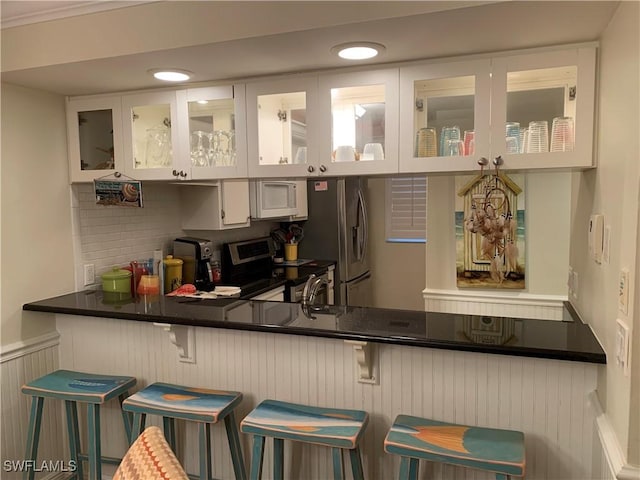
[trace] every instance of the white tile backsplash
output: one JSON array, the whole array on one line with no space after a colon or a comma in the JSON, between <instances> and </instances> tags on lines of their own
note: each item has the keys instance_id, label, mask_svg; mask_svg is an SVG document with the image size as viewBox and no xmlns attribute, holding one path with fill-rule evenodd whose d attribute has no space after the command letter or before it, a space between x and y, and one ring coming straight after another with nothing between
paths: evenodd
<instances>
[{"instance_id":1,"label":"white tile backsplash","mask_svg":"<svg viewBox=\"0 0 640 480\"><path fill-rule=\"evenodd\" d=\"M143 182L143 208L96 205L93 184L72 184L72 200L76 278L76 289L83 289L83 265L89 263L94 264L96 273L95 282L99 283L101 274L115 266L124 266L134 259L152 258L154 249L162 249L165 255L171 252L174 238L187 235L212 240L215 249L220 249L223 243L269 235L270 231L279 225L273 222L253 222L252 227L220 231L183 231L181 227L179 186L171 184Z\"/></svg>"}]
</instances>

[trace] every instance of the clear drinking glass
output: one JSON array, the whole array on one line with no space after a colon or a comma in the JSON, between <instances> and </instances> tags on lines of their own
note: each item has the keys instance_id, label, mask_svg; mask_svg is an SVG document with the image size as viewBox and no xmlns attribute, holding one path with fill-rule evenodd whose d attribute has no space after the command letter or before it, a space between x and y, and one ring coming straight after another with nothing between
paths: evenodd
<instances>
[{"instance_id":1,"label":"clear drinking glass","mask_svg":"<svg viewBox=\"0 0 640 480\"><path fill-rule=\"evenodd\" d=\"M475 130L466 130L463 135L464 151L465 156L473 155L475 152Z\"/></svg>"},{"instance_id":2,"label":"clear drinking glass","mask_svg":"<svg viewBox=\"0 0 640 480\"><path fill-rule=\"evenodd\" d=\"M548 126L548 121L533 121L529 123L529 135L527 147L527 153L540 153L549 151Z\"/></svg>"},{"instance_id":3,"label":"clear drinking glass","mask_svg":"<svg viewBox=\"0 0 640 480\"><path fill-rule=\"evenodd\" d=\"M555 117L552 122L551 145L550 149L552 152L567 151L573 151L574 145L574 125L572 117Z\"/></svg>"},{"instance_id":4,"label":"clear drinking glass","mask_svg":"<svg viewBox=\"0 0 640 480\"><path fill-rule=\"evenodd\" d=\"M505 130L506 142L506 149L507 153L519 153L520 149L520 126L519 122L507 122ZM511 138L512 140L508 140Z\"/></svg>"},{"instance_id":5,"label":"clear drinking glass","mask_svg":"<svg viewBox=\"0 0 640 480\"><path fill-rule=\"evenodd\" d=\"M433 157L437 156L436 128L420 128L416 135L416 146L415 157Z\"/></svg>"},{"instance_id":6,"label":"clear drinking glass","mask_svg":"<svg viewBox=\"0 0 640 480\"><path fill-rule=\"evenodd\" d=\"M465 152L463 140L451 139L447 140L447 144L446 144L444 156L464 156Z\"/></svg>"},{"instance_id":7,"label":"clear drinking glass","mask_svg":"<svg viewBox=\"0 0 640 480\"><path fill-rule=\"evenodd\" d=\"M451 156L447 152L449 140L461 140L460 130L458 126L453 126L451 127L443 127L441 131L440 146L440 156ZM459 154L462 155L462 153Z\"/></svg>"}]
</instances>

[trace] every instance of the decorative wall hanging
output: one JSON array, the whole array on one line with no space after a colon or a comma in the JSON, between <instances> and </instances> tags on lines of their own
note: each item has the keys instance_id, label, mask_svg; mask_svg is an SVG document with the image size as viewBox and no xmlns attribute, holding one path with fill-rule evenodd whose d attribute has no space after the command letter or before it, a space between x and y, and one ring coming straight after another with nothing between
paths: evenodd
<instances>
[{"instance_id":1,"label":"decorative wall hanging","mask_svg":"<svg viewBox=\"0 0 640 480\"><path fill-rule=\"evenodd\" d=\"M94 180L94 189L96 200L96 204L101 205L117 206L136 207L143 207L142 196L142 183L116 171L113 175L108 175Z\"/></svg>"},{"instance_id":2,"label":"decorative wall hanging","mask_svg":"<svg viewBox=\"0 0 640 480\"><path fill-rule=\"evenodd\" d=\"M500 156L493 161L496 172L485 174L484 168L489 162L483 158L478 161L481 167L480 174L473 177L456 177L456 252L457 286L461 288L484 288L525 289L525 245L524 179L523 175L515 175L511 178L498 170L503 161Z\"/></svg>"}]
</instances>

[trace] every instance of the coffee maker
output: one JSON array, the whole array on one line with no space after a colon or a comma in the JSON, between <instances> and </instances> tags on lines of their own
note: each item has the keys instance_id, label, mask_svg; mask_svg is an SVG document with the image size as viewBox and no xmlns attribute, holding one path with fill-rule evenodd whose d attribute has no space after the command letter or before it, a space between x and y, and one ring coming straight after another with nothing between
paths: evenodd
<instances>
[{"instance_id":1,"label":"coffee maker","mask_svg":"<svg viewBox=\"0 0 640 480\"><path fill-rule=\"evenodd\" d=\"M173 257L183 260L183 284L191 283L199 290L206 291L210 291L215 288L210 261L213 251L213 246L211 240L189 237L181 237L175 239L173 243Z\"/></svg>"}]
</instances>

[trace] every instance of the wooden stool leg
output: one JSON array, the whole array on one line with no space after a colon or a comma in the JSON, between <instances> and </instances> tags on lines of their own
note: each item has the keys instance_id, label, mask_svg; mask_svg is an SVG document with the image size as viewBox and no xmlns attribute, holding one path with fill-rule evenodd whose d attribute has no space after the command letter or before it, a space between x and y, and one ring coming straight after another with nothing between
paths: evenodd
<instances>
[{"instance_id":1,"label":"wooden stool leg","mask_svg":"<svg viewBox=\"0 0 640 480\"><path fill-rule=\"evenodd\" d=\"M363 469L359 447L349 450L353 479L356 480L364 480L364 476Z\"/></svg>"},{"instance_id":2,"label":"wooden stool leg","mask_svg":"<svg viewBox=\"0 0 640 480\"><path fill-rule=\"evenodd\" d=\"M342 448L333 447L332 450L333 468L334 480L344 480L344 465L342 452Z\"/></svg>"},{"instance_id":3,"label":"wooden stool leg","mask_svg":"<svg viewBox=\"0 0 640 480\"><path fill-rule=\"evenodd\" d=\"M273 439L274 449L274 459L273 457L274 465L274 480L283 480L284 476L284 439L275 438Z\"/></svg>"},{"instance_id":4,"label":"wooden stool leg","mask_svg":"<svg viewBox=\"0 0 640 480\"><path fill-rule=\"evenodd\" d=\"M254 435L253 447L252 450L251 465L250 480L261 480L262 476L263 456L264 452L265 438L266 437L258 435Z\"/></svg>"},{"instance_id":5,"label":"wooden stool leg","mask_svg":"<svg viewBox=\"0 0 640 480\"><path fill-rule=\"evenodd\" d=\"M33 396L31 406L29 426L25 459L33 461L31 470L26 470L23 474L23 479L33 480L35 477L35 472L33 468L37 459L37 454L41 424L44 400L44 397L39 397Z\"/></svg>"},{"instance_id":6,"label":"wooden stool leg","mask_svg":"<svg viewBox=\"0 0 640 480\"><path fill-rule=\"evenodd\" d=\"M176 444L175 423L175 419L168 417L163 417L163 427L165 438L170 447L172 451L176 454Z\"/></svg>"},{"instance_id":7,"label":"wooden stool leg","mask_svg":"<svg viewBox=\"0 0 640 480\"><path fill-rule=\"evenodd\" d=\"M89 480L101 480L101 456L100 433L100 404L87 403L88 429L88 440L89 446L88 450L89 460Z\"/></svg>"},{"instance_id":8,"label":"wooden stool leg","mask_svg":"<svg viewBox=\"0 0 640 480\"><path fill-rule=\"evenodd\" d=\"M133 414L132 421L131 434L129 443L131 446L144 430L146 422L146 414L137 412Z\"/></svg>"},{"instance_id":9,"label":"wooden stool leg","mask_svg":"<svg viewBox=\"0 0 640 480\"><path fill-rule=\"evenodd\" d=\"M119 401L120 408L123 420L127 441L129 441L131 437L132 431L131 433L132 423L132 414L123 410L122 407L123 402L128 396L128 391L125 391L118 397Z\"/></svg>"},{"instance_id":10,"label":"wooden stool leg","mask_svg":"<svg viewBox=\"0 0 640 480\"><path fill-rule=\"evenodd\" d=\"M496 480L509 480L510 477L509 476L504 474L496 473L495 476Z\"/></svg>"},{"instance_id":11,"label":"wooden stool leg","mask_svg":"<svg viewBox=\"0 0 640 480\"><path fill-rule=\"evenodd\" d=\"M74 462L76 468L75 473L76 479L83 480L83 466L82 461L79 457L81 450L77 411L77 404L75 401L65 400L66 415L70 454L70 460Z\"/></svg>"},{"instance_id":12,"label":"wooden stool leg","mask_svg":"<svg viewBox=\"0 0 640 480\"><path fill-rule=\"evenodd\" d=\"M224 420L231 454L235 476L235 480L246 480L247 478L243 459L241 446L234 413L232 410L231 413L226 416Z\"/></svg>"},{"instance_id":13,"label":"wooden stool leg","mask_svg":"<svg viewBox=\"0 0 640 480\"><path fill-rule=\"evenodd\" d=\"M418 459L406 457L401 457L400 471L399 480L418 480L418 475L419 463Z\"/></svg>"},{"instance_id":14,"label":"wooden stool leg","mask_svg":"<svg viewBox=\"0 0 640 480\"><path fill-rule=\"evenodd\" d=\"M212 476L211 448L210 429L210 424L208 423L200 422L198 428L199 428L200 472L200 480L211 480Z\"/></svg>"}]
</instances>

